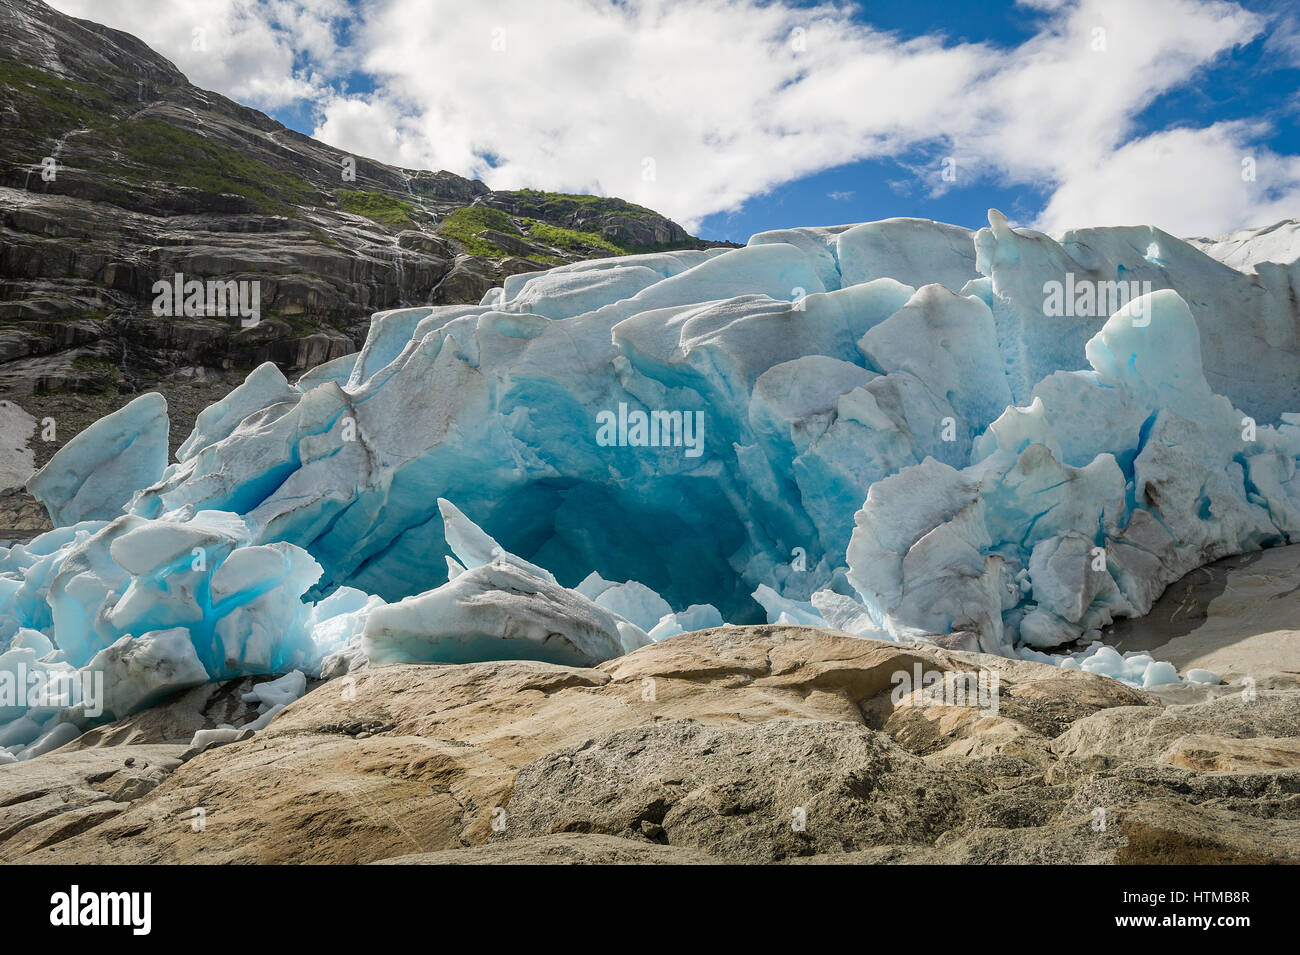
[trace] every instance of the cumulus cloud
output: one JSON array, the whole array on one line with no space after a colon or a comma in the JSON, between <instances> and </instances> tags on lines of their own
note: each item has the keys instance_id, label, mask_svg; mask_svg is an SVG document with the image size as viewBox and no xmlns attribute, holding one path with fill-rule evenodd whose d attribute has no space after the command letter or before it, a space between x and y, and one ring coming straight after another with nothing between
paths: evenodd
<instances>
[{"instance_id":1,"label":"cumulus cloud","mask_svg":"<svg viewBox=\"0 0 1300 955\"><path fill-rule=\"evenodd\" d=\"M1055 232L1074 227L1154 223L1175 235L1221 234L1243 225L1266 225L1295 215L1300 206L1300 158L1283 156L1252 146L1263 130L1245 123L1219 123L1205 129L1175 129L1139 138L1104 156L1091 166L1078 168L1052 196L1039 220L1044 229Z\"/></svg>"},{"instance_id":2,"label":"cumulus cloud","mask_svg":"<svg viewBox=\"0 0 1300 955\"><path fill-rule=\"evenodd\" d=\"M97 0L55 0L58 7L133 31L177 62L197 82L262 107L304 98L317 107L316 136L338 147L408 167L449 169L501 188L530 187L617 195L662 211L688 226L804 176L863 159L905 160L923 195L981 183L1030 184L1051 197L1035 224L1046 229L1097 221L1148 221L1173 231L1211 233L1263 221L1295 197L1296 160L1263 151L1259 126L1239 124L1157 131L1137 129L1137 118L1159 95L1189 83L1217 58L1266 31L1270 18L1218 0L1020 0L1038 32L1012 49L948 40L938 34L908 38L872 28L857 7L828 2L800 6L791 0L632 0L616 4L574 0L498 0L492 4L447 0L370 0L354 9L341 0L141 0L124 11L97 9ZM203 21L220 56L199 56L190 48L193 25ZM374 79L374 91L350 95L339 81L353 69ZM1256 158L1256 181L1242 180L1239 161L1248 154Z\"/></svg>"},{"instance_id":3,"label":"cumulus cloud","mask_svg":"<svg viewBox=\"0 0 1300 955\"><path fill-rule=\"evenodd\" d=\"M555 0L546 4L509 0L490 5L418 0L386 0L373 6L353 37L364 50L363 67L380 81L374 96L336 98L325 104L317 135L344 148L359 149L372 139L377 115L395 107L406 119L397 141L380 157L444 167L482 177L492 185L613 193L662 211L690 226L709 213L735 208L749 198L795 178L872 155L886 155L943 132L938 122L982 71L987 52L972 46L945 48L936 37L902 41L858 23L847 9L827 5L805 8L746 0L592 4L582 0Z\"/></svg>"},{"instance_id":4,"label":"cumulus cloud","mask_svg":"<svg viewBox=\"0 0 1300 955\"><path fill-rule=\"evenodd\" d=\"M136 0L108 5L101 0L49 0L51 6L69 15L98 22L135 35L178 66L197 86L218 91L237 101L263 109L274 109L305 100L315 101L324 96L327 85L350 70L351 58L337 41L338 30L352 14L346 0Z\"/></svg>"}]
</instances>

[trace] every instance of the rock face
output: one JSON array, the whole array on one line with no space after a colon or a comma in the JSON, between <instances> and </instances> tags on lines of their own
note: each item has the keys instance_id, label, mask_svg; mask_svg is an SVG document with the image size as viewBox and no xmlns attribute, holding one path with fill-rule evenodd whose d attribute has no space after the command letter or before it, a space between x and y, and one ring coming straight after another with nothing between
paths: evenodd
<instances>
[{"instance_id":1,"label":"rock face","mask_svg":"<svg viewBox=\"0 0 1300 955\"><path fill-rule=\"evenodd\" d=\"M64 752L56 759L21 774L0 773L0 837L7 851L38 861L59 862L56 846L65 840L115 817L127 808L131 800L141 798L179 765L178 757L183 747L163 745L139 745L131 747Z\"/></svg>"},{"instance_id":2,"label":"rock face","mask_svg":"<svg viewBox=\"0 0 1300 955\"><path fill-rule=\"evenodd\" d=\"M160 744L173 720L141 714L48 755L0 768L4 814L0 858L7 862L381 862L417 863L1004 862L1299 862L1300 692L1273 689L1173 705L1104 677L988 655L874 641L807 627L720 627L673 637L591 669L532 662L379 666L321 685L283 710L263 732L178 762L183 747ZM991 694L951 704L907 682L928 674L980 675ZM144 784L99 774L126 772L126 760L148 764ZM205 687L189 691L172 712L194 713Z\"/></svg>"},{"instance_id":3,"label":"rock face","mask_svg":"<svg viewBox=\"0 0 1300 955\"><path fill-rule=\"evenodd\" d=\"M258 718L257 706L242 699L259 681L254 677L216 684L210 683L177 693L162 703L109 724L91 729L63 748L61 752L102 747L114 748L156 744L178 744L184 749L199 731L213 729L221 725L242 725Z\"/></svg>"}]
</instances>

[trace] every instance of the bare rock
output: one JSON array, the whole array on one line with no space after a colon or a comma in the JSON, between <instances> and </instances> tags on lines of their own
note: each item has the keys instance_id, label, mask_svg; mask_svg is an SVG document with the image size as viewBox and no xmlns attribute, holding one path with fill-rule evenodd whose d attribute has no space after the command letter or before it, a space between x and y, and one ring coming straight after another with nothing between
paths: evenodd
<instances>
[{"instance_id":1,"label":"bare rock","mask_svg":"<svg viewBox=\"0 0 1300 955\"><path fill-rule=\"evenodd\" d=\"M1300 768L1300 737L1280 738L1262 737L1242 739L1205 735L1187 735L1176 740L1160 758L1161 764L1195 770L1233 772L1245 770L1260 770Z\"/></svg>"},{"instance_id":2,"label":"bare rock","mask_svg":"<svg viewBox=\"0 0 1300 955\"><path fill-rule=\"evenodd\" d=\"M867 846L929 843L963 819L964 805L982 790L972 779L931 769L924 761L904 751L886 735L851 722L776 719L757 724L710 728L691 720L678 720L607 734L528 764L516 774L505 830L508 837L541 835L553 832L596 832L712 851L732 861L771 862L794 856L849 851Z\"/></svg>"},{"instance_id":3,"label":"bare rock","mask_svg":"<svg viewBox=\"0 0 1300 955\"><path fill-rule=\"evenodd\" d=\"M596 834L561 833L554 835L495 842L473 847L399 856L374 864L399 865L588 865L594 864L677 865L721 864L720 860L700 850L677 846L669 846Z\"/></svg>"},{"instance_id":4,"label":"bare rock","mask_svg":"<svg viewBox=\"0 0 1300 955\"><path fill-rule=\"evenodd\" d=\"M170 747L164 773L142 745L111 746L110 741L162 737L231 712L218 696L173 697L170 714L148 711L103 732L95 744L0 768L0 859L42 862L56 843L59 862L88 863L651 862L1073 863L1291 861L1300 851L1300 770L1286 763L1300 732L1300 692L1272 689L1176 706L1096 675L925 644L882 643L828 630L774 625L721 628L673 637L591 669L523 661L373 666L320 685L286 707L262 732L177 762L185 745ZM995 697L949 702L902 689L919 676L996 679ZM6 780L22 782L7 798Z\"/></svg>"},{"instance_id":5,"label":"bare rock","mask_svg":"<svg viewBox=\"0 0 1300 955\"><path fill-rule=\"evenodd\" d=\"M223 724L239 726L256 718L258 714L256 705L246 703L241 697L264 678L244 678L219 683L207 684L181 692L150 708L88 731L66 746L64 750L149 743L175 743L188 745L198 731L215 728Z\"/></svg>"}]
</instances>

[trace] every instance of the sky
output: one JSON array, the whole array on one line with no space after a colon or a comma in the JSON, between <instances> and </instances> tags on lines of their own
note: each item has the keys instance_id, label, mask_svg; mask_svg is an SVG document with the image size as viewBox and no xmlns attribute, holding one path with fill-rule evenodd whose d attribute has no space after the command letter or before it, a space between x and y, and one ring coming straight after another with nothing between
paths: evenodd
<instances>
[{"instance_id":1,"label":"sky","mask_svg":"<svg viewBox=\"0 0 1300 955\"><path fill-rule=\"evenodd\" d=\"M531 188L617 196L656 209L704 238L740 240L769 229L917 216L978 228L996 206L1015 224L1051 232L1096 225L1152 224L1179 236L1214 235L1300 216L1300 5L1293 0L873 0L865 4L760 0L48 0L56 9L133 33L175 63L193 82L268 113L286 125L350 152L415 169L447 169L498 189Z\"/></svg>"}]
</instances>

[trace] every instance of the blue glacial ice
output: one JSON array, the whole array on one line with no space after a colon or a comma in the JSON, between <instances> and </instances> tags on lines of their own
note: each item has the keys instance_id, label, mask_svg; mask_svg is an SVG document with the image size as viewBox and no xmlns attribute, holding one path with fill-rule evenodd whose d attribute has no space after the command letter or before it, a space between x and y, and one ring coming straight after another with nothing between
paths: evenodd
<instances>
[{"instance_id":1,"label":"blue glacial ice","mask_svg":"<svg viewBox=\"0 0 1300 955\"><path fill-rule=\"evenodd\" d=\"M122 512L136 489L150 485L162 476L168 458L168 421L166 400L158 393L147 393L94 423L67 443L56 461L52 461L27 483L28 490L46 507L55 526L70 525L89 520L106 520Z\"/></svg>"},{"instance_id":2,"label":"blue glacial ice","mask_svg":"<svg viewBox=\"0 0 1300 955\"><path fill-rule=\"evenodd\" d=\"M922 640L1080 667L1146 686L1181 678L1169 665L1094 642L1114 618L1144 614L1170 581L1220 556L1300 540L1300 480L1300 249L1252 256L1248 240L1184 242L1149 226L1077 230L1057 238L1013 228L993 210L980 231L911 219L760 234L743 249L669 252L589 262L510 277L478 305L399 309L375 315L364 348L290 382L270 363L201 415L171 464L165 462L167 412L159 396L143 396L69 443L30 483L62 527L0 554L0 686L35 672L41 691L0 699L0 759L25 758L194 682L268 673L304 681L384 662L526 658L587 665L691 629L763 621L824 625L879 639ZM286 703L268 689L258 726Z\"/></svg>"}]
</instances>

